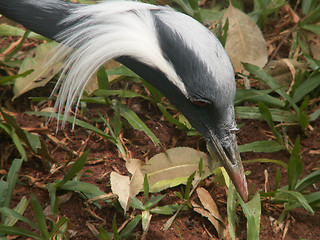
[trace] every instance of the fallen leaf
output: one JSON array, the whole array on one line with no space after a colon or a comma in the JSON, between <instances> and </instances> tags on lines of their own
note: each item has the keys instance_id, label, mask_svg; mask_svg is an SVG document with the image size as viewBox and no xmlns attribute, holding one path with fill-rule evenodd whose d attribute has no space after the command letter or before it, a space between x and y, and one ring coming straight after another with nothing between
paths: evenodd
<instances>
[{"instance_id":1,"label":"fallen leaf","mask_svg":"<svg viewBox=\"0 0 320 240\"><path fill-rule=\"evenodd\" d=\"M59 59L58 63L57 61L52 60L57 52L56 47L57 49L58 43L52 42L48 42L50 43L45 43L41 44L35 48L35 56L28 55L23 61L20 68L18 75L32 69L34 70L32 73L25 77L18 78L15 82L14 89L14 99L27 92L35 88L45 86L52 78L54 76L62 69L63 65L64 59Z\"/></svg>"},{"instance_id":2,"label":"fallen leaf","mask_svg":"<svg viewBox=\"0 0 320 240\"><path fill-rule=\"evenodd\" d=\"M193 210L209 220L215 228L219 236L219 239L225 238L227 235L227 230L222 223L218 220L208 211L204 209L200 206L195 203L196 202L191 201L192 207L193 205Z\"/></svg>"},{"instance_id":3,"label":"fallen leaf","mask_svg":"<svg viewBox=\"0 0 320 240\"><path fill-rule=\"evenodd\" d=\"M200 187L196 189L197 193L202 205L203 205L205 209L209 211L212 215L212 216L218 220L222 223L223 223L223 220L219 212L216 204L207 190L201 187Z\"/></svg>"},{"instance_id":4,"label":"fallen leaf","mask_svg":"<svg viewBox=\"0 0 320 240\"><path fill-rule=\"evenodd\" d=\"M201 175L202 178L205 178L213 174L212 170L216 164L216 161L212 160L206 153L190 148L186 147L178 147L167 150L165 153L161 153L153 157L145 164L141 167L141 171L143 175L147 174L150 187L150 192L158 192L171 187L186 183L189 176L194 172L198 170L198 165L201 158L203 162L203 171Z\"/></svg>"},{"instance_id":5,"label":"fallen leaf","mask_svg":"<svg viewBox=\"0 0 320 240\"><path fill-rule=\"evenodd\" d=\"M223 25L228 18L229 23L229 28L227 34L227 38L225 48L229 56L235 71L243 70L241 62L244 62L254 64L262 68L266 64L268 59L266 43L262 33L259 28L253 20L248 16L230 4L229 8L227 10L224 15L223 20Z\"/></svg>"},{"instance_id":6,"label":"fallen leaf","mask_svg":"<svg viewBox=\"0 0 320 240\"><path fill-rule=\"evenodd\" d=\"M271 75L275 80L277 82L281 85L285 87L287 89L290 87L292 82L295 78L300 70L304 71L308 68L308 64L299 62L297 60L291 59L281 59L279 60L275 60L271 61L265 69L267 73ZM260 80L259 83L259 88L262 89L270 89L270 87L262 82Z\"/></svg>"},{"instance_id":7,"label":"fallen leaf","mask_svg":"<svg viewBox=\"0 0 320 240\"><path fill-rule=\"evenodd\" d=\"M130 178L127 176L123 176L115 172L111 172L110 177L111 191L112 189L113 194L119 195L118 196L118 200L120 204L124 210L126 213L126 211L128 207L129 196L130 182Z\"/></svg>"}]
</instances>

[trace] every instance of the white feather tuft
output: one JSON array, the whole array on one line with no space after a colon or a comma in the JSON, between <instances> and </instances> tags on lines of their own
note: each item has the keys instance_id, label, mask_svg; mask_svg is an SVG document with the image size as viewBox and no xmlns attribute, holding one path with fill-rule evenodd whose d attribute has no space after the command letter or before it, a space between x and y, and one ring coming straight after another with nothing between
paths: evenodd
<instances>
[{"instance_id":1,"label":"white feather tuft","mask_svg":"<svg viewBox=\"0 0 320 240\"><path fill-rule=\"evenodd\" d=\"M152 9L159 9L172 12L174 11L166 7L161 7L135 2L106 2L94 5L84 6L80 6L71 16L64 20L64 22L78 22L76 25L59 34L58 39L62 39L62 45L59 52L59 57L63 57L70 53L69 47L74 48L65 65L63 73L66 77L59 91L59 96L54 107L61 113L65 109L62 125L64 125L70 110L74 102L83 91L89 79L98 69L102 64L109 60L122 56L130 56L143 63L160 70L187 96L187 92L185 86L182 81L176 73L173 67L164 57L160 48L153 18L150 11ZM59 81L63 81L61 77Z\"/></svg>"}]
</instances>

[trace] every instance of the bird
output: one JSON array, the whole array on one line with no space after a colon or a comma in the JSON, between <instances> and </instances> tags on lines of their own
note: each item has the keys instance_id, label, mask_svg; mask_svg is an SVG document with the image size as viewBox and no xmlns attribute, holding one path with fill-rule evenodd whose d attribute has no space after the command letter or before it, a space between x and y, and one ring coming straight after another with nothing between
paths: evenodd
<instances>
[{"instance_id":1,"label":"bird","mask_svg":"<svg viewBox=\"0 0 320 240\"><path fill-rule=\"evenodd\" d=\"M199 22L187 15L177 11L168 6L160 6L134 1L106 1L95 4L83 4L68 2L61 0L0 0L0 13L8 18L21 24L28 29L60 43L59 56L68 56L62 73L65 77L60 87L55 105L56 110L60 113L64 110L62 124L66 121L69 111L80 98L87 82L103 63L112 59L116 60L130 69L161 92L188 120L191 125L205 138L210 153L218 159L226 170L236 189L243 200L248 201L248 188L243 166L239 152L236 137L237 127L235 119L234 102L236 91L236 87L233 67L225 50L214 34Z\"/></svg>"}]
</instances>

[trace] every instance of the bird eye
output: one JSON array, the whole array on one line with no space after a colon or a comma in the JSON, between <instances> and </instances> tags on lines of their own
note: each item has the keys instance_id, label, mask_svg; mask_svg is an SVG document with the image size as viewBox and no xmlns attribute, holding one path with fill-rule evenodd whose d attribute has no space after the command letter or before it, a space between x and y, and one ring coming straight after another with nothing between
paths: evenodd
<instances>
[{"instance_id":1,"label":"bird eye","mask_svg":"<svg viewBox=\"0 0 320 240\"><path fill-rule=\"evenodd\" d=\"M210 103L206 101L196 100L198 101L193 101L193 103L199 106L204 107L202 106L206 106Z\"/></svg>"}]
</instances>

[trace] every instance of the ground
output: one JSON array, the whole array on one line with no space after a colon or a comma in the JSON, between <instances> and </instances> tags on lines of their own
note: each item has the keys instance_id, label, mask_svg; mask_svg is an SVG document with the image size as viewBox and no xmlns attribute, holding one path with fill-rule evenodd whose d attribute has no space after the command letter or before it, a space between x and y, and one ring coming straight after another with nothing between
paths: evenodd
<instances>
[{"instance_id":1,"label":"ground","mask_svg":"<svg viewBox=\"0 0 320 240\"><path fill-rule=\"evenodd\" d=\"M91 149L89 158L95 160L85 166L81 180L98 185L103 192L110 193L109 172L114 171L127 175L124 161L120 158L115 146L104 139L77 126L73 131L70 125L56 133L56 122L51 122L47 127L43 125L43 120L25 113L31 107L29 97L35 94L39 94L39 90L36 92L32 92L10 105L16 112L15 116L21 126L29 130L42 128L39 134L45 140L54 159L61 163L67 161L70 152L57 146L57 141L53 141L51 135L62 141L70 150L81 154L85 149ZM260 239L285 239L320 239L320 213L312 215L303 209L295 209L280 228L276 223L282 208L267 201L262 201L262 214ZM76 234L74 239L94 239L93 235L87 226L92 224L97 228L102 225L106 230L111 231L111 220L116 213L119 227L125 220L123 214L116 211L111 205L103 204L101 209L89 204L78 193L72 193L67 201L60 205L60 214L69 218L72 225L72 229ZM138 114L161 141L166 149L178 146L188 146L202 151L206 151L204 140L200 137L189 137L166 120L157 108L147 102L137 99L126 102L130 106L135 105ZM192 211L180 212L171 228L166 233L160 229L169 217L157 215L153 216L148 234L146 239L180 239L179 231L183 239L209 239L210 235L215 239L217 235L212 225L204 218ZM51 182L62 177L65 169L49 172L37 157L33 157L24 163L20 173L20 181L15 190L12 206L16 205L23 195L29 198L30 190L35 193L44 209L50 201L47 190L43 188L46 183ZM317 120L306 134L302 132L298 126L288 127L288 134L293 140L297 135L301 135L301 155L304 167L304 175L310 173L319 163L319 155L313 155L312 150L320 149L320 121ZM163 150L159 147L155 146L144 133L134 130L125 124L122 132L124 141L133 158L146 160ZM249 189L256 185L255 191L263 191L273 189L277 165L265 163L249 163L244 165L246 171L250 171L248 178ZM268 125L264 122L253 120L240 120L237 124L244 124L237 135L239 144L243 144L259 140L265 140L270 138ZM209 178L204 182L204 186L209 192L218 205L221 215L226 219L226 188L213 183ZM289 159L289 153L284 151L273 153L242 153L242 160L261 158L277 159L287 163ZM237 236L241 239L245 239L246 220L239 208L237 223ZM178 198L174 196L174 191L181 191L179 187L162 192L167 196L160 202L160 206L179 202ZM96 112L113 114L106 106L89 105L90 116L95 116ZM1 146L9 145L10 141L5 135L1 134ZM281 168L283 174L281 186L287 185L286 172ZM25 216L33 218L31 205L26 212ZM3 169L8 170L10 162L1 163L5 165ZM135 239L140 239L141 231L137 230ZM60 191L58 195L63 196L67 193ZM198 201L196 196L192 196L192 200ZM266 184L266 172L268 181ZM48 90L44 88L44 92Z\"/></svg>"}]
</instances>

